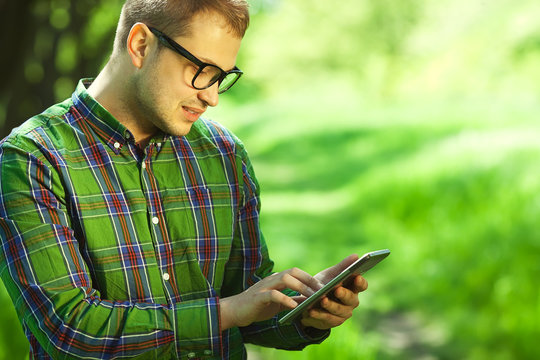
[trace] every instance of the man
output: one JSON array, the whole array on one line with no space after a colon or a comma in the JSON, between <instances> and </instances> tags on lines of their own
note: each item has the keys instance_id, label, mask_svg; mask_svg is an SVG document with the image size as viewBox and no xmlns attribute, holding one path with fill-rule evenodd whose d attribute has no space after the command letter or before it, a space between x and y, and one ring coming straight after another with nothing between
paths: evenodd
<instances>
[{"instance_id":1,"label":"man","mask_svg":"<svg viewBox=\"0 0 540 360\"><path fill-rule=\"evenodd\" d=\"M123 7L111 58L95 80L82 80L71 98L28 120L0 144L0 232L1 240L0 273L15 306L31 346L31 358L134 358L245 358L244 342L287 349L300 349L309 344L321 342L328 334L328 329L342 324L358 304L358 293L368 286L359 275L351 289L338 288L335 301L325 298L320 309L312 309L292 325L277 325L279 317L356 259L354 255L313 277L298 268L272 274L272 263L259 227L259 187L243 144L220 124L200 118L208 106L217 106L219 96L237 81L242 72L234 65L248 21L247 4L242 0L127 0ZM290 298L290 290L301 294Z\"/></svg>"}]
</instances>

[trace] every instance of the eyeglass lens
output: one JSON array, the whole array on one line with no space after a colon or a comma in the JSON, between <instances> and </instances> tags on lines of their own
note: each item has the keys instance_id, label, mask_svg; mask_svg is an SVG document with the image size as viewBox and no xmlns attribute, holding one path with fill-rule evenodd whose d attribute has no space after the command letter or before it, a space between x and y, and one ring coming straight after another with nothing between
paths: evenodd
<instances>
[{"instance_id":1,"label":"eyeglass lens","mask_svg":"<svg viewBox=\"0 0 540 360\"><path fill-rule=\"evenodd\" d=\"M217 81L218 81L222 73L221 69L215 66L206 64L206 65L199 69L197 73L193 79L192 78L192 83L195 88L202 89L206 88L212 85ZM230 88L236 81L239 76L239 73L230 73L225 76L225 78L220 82L218 92L222 93Z\"/></svg>"},{"instance_id":2,"label":"eyeglass lens","mask_svg":"<svg viewBox=\"0 0 540 360\"><path fill-rule=\"evenodd\" d=\"M229 73L221 82L219 85L219 89L218 92L221 93L226 91L231 87L233 86L240 76L240 74L238 73Z\"/></svg>"}]
</instances>

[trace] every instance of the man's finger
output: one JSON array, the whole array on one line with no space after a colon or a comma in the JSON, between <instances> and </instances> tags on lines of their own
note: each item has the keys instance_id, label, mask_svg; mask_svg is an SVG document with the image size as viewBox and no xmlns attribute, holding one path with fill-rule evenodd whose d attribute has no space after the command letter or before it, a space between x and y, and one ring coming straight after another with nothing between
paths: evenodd
<instances>
[{"instance_id":1,"label":"man's finger","mask_svg":"<svg viewBox=\"0 0 540 360\"><path fill-rule=\"evenodd\" d=\"M347 304L343 304L333 301L328 298L324 298L320 304L322 309L326 310L329 313L335 316L341 317L346 319L352 317L352 310L358 305L358 301L356 301L356 305L352 306Z\"/></svg>"},{"instance_id":2,"label":"man's finger","mask_svg":"<svg viewBox=\"0 0 540 360\"><path fill-rule=\"evenodd\" d=\"M330 268L329 268L322 272L327 280L328 281L333 278L339 274L358 259L359 258L357 254L354 254L350 255L345 258L339 263Z\"/></svg>"},{"instance_id":3,"label":"man's finger","mask_svg":"<svg viewBox=\"0 0 540 360\"><path fill-rule=\"evenodd\" d=\"M307 297L302 295L298 295L300 296L294 296L290 297L297 303L300 304L307 299Z\"/></svg>"},{"instance_id":4,"label":"man's finger","mask_svg":"<svg viewBox=\"0 0 540 360\"><path fill-rule=\"evenodd\" d=\"M260 287L269 290L282 290L287 288L298 292L304 296L308 297L321 287L320 282L307 273L297 268L293 268L272 275L262 280L259 284Z\"/></svg>"},{"instance_id":5,"label":"man's finger","mask_svg":"<svg viewBox=\"0 0 540 360\"><path fill-rule=\"evenodd\" d=\"M288 288L292 290L296 291L303 295L307 297L311 296L315 291L309 286L297 278L293 276L290 274L284 274L282 278L282 281L284 288Z\"/></svg>"},{"instance_id":6,"label":"man's finger","mask_svg":"<svg viewBox=\"0 0 540 360\"><path fill-rule=\"evenodd\" d=\"M324 284L322 283L314 277L302 270L298 268L293 268L289 270L289 274L308 286L311 290L316 291L320 289Z\"/></svg>"},{"instance_id":7,"label":"man's finger","mask_svg":"<svg viewBox=\"0 0 540 360\"><path fill-rule=\"evenodd\" d=\"M268 302L276 303L280 304L285 307L291 309L295 308L298 305L296 301L281 292L277 290L272 290L270 291L265 293L267 297Z\"/></svg>"},{"instance_id":8,"label":"man's finger","mask_svg":"<svg viewBox=\"0 0 540 360\"><path fill-rule=\"evenodd\" d=\"M353 263L360 258L359 257L357 254L351 254L345 258L339 263L337 264L337 268L341 269L338 271L340 272L344 270Z\"/></svg>"},{"instance_id":9,"label":"man's finger","mask_svg":"<svg viewBox=\"0 0 540 360\"><path fill-rule=\"evenodd\" d=\"M308 313L306 317L301 320L302 324L306 326L312 326L321 329L327 329L335 327L342 324L348 319L338 316L334 315L324 310L320 309L311 309Z\"/></svg>"},{"instance_id":10,"label":"man's finger","mask_svg":"<svg viewBox=\"0 0 540 360\"><path fill-rule=\"evenodd\" d=\"M354 280L349 288L353 293L357 294L364 291L368 289L368 283L366 279L362 276L358 275Z\"/></svg>"}]
</instances>

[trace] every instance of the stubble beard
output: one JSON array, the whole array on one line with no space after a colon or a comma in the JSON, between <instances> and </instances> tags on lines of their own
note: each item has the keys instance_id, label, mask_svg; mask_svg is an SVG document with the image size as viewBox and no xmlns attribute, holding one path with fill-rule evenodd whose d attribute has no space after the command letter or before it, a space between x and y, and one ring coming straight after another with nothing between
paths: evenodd
<instances>
[{"instance_id":1,"label":"stubble beard","mask_svg":"<svg viewBox=\"0 0 540 360\"><path fill-rule=\"evenodd\" d=\"M176 136L185 136L191 129L192 124L183 119L181 113L182 110L180 104L176 108L170 104L164 103L164 99L167 99L167 95L155 77L151 77L145 81L140 80L134 88L136 92L133 98L133 106L137 108L137 119L138 125L147 133L151 133L154 135L160 131L166 134Z\"/></svg>"}]
</instances>

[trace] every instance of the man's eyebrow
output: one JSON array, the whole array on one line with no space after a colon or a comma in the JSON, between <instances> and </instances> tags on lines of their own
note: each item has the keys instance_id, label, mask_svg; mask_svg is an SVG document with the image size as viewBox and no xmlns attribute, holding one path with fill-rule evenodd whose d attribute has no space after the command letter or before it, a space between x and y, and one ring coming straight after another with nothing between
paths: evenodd
<instances>
[{"instance_id":1,"label":"man's eyebrow","mask_svg":"<svg viewBox=\"0 0 540 360\"><path fill-rule=\"evenodd\" d=\"M200 60L206 63L219 67L221 69L222 69L221 66L220 66L210 59L203 57L198 57ZM235 64L232 68L227 70L223 69L226 72L228 72L236 68L236 66Z\"/></svg>"},{"instance_id":2,"label":"man's eyebrow","mask_svg":"<svg viewBox=\"0 0 540 360\"><path fill-rule=\"evenodd\" d=\"M198 59L206 63L211 64L217 66L218 66L215 62L210 59L203 57L199 57L197 56Z\"/></svg>"}]
</instances>

